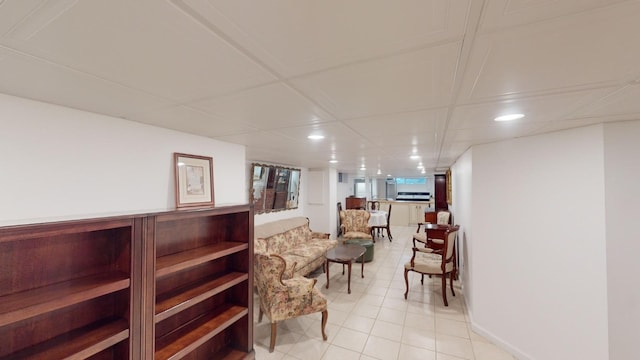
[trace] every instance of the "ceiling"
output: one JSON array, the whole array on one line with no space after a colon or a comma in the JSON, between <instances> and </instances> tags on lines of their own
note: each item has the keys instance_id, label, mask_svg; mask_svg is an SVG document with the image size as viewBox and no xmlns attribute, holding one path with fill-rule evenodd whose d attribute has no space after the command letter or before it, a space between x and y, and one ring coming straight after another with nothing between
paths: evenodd
<instances>
[{"instance_id":1,"label":"ceiling","mask_svg":"<svg viewBox=\"0 0 640 360\"><path fill-rule=\"evenodd\" d=\"M429 174L448 168L469 146L603 122L640 119L640 1L588 0L433 0L325 0L321 1L287 0L255 1L239 0L0 0L0 92L246 145L248 160L314 168L334 167L343 172L405 176L421 175L417 167L420 160ZM521 120L497 123L493 117L514 112L526 114ZM323 140L307 140L309 134L324 134ZM414 152L421 160L409 159ZM338 163L328 163L333 155Z\"/></svg>"}]
</instances>

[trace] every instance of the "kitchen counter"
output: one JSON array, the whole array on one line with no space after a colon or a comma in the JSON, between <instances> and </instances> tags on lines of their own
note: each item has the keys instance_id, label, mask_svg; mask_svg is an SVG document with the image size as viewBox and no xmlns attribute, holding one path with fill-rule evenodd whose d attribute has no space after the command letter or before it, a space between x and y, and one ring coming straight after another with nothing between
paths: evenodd
<instances>
[{"instance_id":1,"label":"kitchen counter","mask_svg":"<svg viewBox=\"0 0 640 360\"><path fill-rule=\"evenodd\" d=\"M401 226L416 225L420 222L424 222L424 213L427 212L433 211L434 202L433 200L427 201L394 200L393 200L377 200L381 203L381 207L384 211L386 204L392 204L392 209L390 221L391 225L399 225Z\"/></svg>"}]
</instances>

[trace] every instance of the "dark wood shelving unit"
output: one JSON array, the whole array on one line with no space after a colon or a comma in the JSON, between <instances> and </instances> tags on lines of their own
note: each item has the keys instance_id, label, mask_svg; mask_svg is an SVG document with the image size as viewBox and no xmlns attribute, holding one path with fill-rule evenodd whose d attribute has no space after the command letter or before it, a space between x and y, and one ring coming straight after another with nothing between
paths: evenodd
<instances>
[{"instance_id":1,"label":"dark wood shelving unit","mask_svg":"<svg viewBox=\"0 0 640 360\"><path fill-rule=\"evenodd\" d=\"M186 308L190 307L220 293L229 288L248 280L248 273L233 272L215 279L182 289L178 289L175 293L157 300L155 321L159 322L181 311Z\"/></svg>"},{"instance_id":2,"label":"dark wood shelving unit","mask_svg":"<svg viewBox=\"0 0 640 360\"><path fill-rule=\"evenodd\" d=\"M225 330L248 314L248 308L240 306L226 304L219 307L212 312L204 316L198 318L178 328L174 331L156 340L156 348L155 359L159 360L170 359L180 359Z\"/></svg>"},{"instance_id":3,"label":"dark wood shelving unit","mask_svg":"<svg viewBox=\"0 0 640 360\"><path fill-rule=\"evenodd\" d=\"M253 208L247 205L155 216L153 228L156 252L155 269L155 305L153 317L154 325L155 359L218 359L224 354L234 357L243 352L245 358L253 358L252 310L253 268Z\"/></svg>"},{"instance_id":4,"label":"dark wood shelving unit","mask_svg":"<svg viewBox=\"0 0 640 360\"><path fill-rule=\"evenodd\" d=\"M131 337L130 318L132 305L132 247L140 233L136 232L136 225L140 221L130 217L82 220L47 224L13 226L0 229L0 340L0 359L83 359L95 356L101 359L131 359L130 346Z\"/></svg>"},{"instance_id":5,"label":"dark wood shelving unit","mask_svg":"<svg viewBox=\"0 0 640 360\"><path fill-rule=\"evenodd\" d=\"M18 293L0 297L0 326L20 321L56 310L120 290L126 289L130 286L130 281L126 274L117 273L101 274L89 277L73 280Z\"/></svg>"},{"instance_id":6,"label":"dark wood shelving unit","mask_svg":"<svg viewBox=\"0 0 640 360\"><path fill-rule=\"evenodd\" d=\"M125 321L120 319L115 321L102 324L89 326L75 330L69 333L31 347L7 357L2 360L30 360L73 359L86 359L107 349L125 340L129 337L129 324Z\"/></svg>"},{"instance_id":7,"label":"dark wood shelving unit","mask_svg":"<svg viewBox=\"0 0 640 360\"><path fill-rule=\"evenodd\" d=\"M27 359L187 359L253 359L252 295L253 283L253 207L248 204L214 208L184 210L5 227L0 228L0 360Z\"/></svg>"},{"instance_id":8,"label":"dark wood shelving unit","mask_svg":"<svg viewBox=\"0 0 640 360\"><path fill-rule=\"evenodd\" d=\"M225 241L215 245L202 247L165 256L158 258L157 263L156 277L160 277L196 266L200 264L244 250L248 248L248 243L229 242Z\"/></svg>"}]
</instances>

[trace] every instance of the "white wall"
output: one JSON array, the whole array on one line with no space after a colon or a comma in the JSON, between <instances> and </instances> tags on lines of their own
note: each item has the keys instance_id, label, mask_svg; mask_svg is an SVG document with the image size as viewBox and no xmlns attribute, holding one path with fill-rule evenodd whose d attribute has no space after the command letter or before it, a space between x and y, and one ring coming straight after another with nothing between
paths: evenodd
<instances>
[{"instance_id":1,"label":"white wall","mask_svg":"<svg viewBox=\"0 0 640 360\"><path fill-rule=\"evenodd\" d=\"M226 203L243 203L247 202L245 167L245 151L243 146L236 145L120 119L0 94L0 150L3 168L0 175L0 223L4 225L96 216L114 213L163 210L175 208L174 187L173 152L179 152L213 157L215 202L219 205Z\"/></svg>"},{"instance_id":2,"label":"white wall","mask_svg":"<svg viewBox=\"0 0 640 360\"><path fill-rule=\"evenodd\" d=\"M606 251L605 240L603 126L581 128L473 147L471 193L465 194L453 193L455 205L470 203L472 216L456 213L456 222L467 221L467 258L468 283L472 296L468 300L474 329L508 348L521 359L608 359ZM457 171L470 168L464 159L453 168Z\"/></svg>"},{"instance_id":3,"label":"white wall","mask_svg":"<svg viewBox=\"0 0 640 360\"><path fill-rule=\"evenodd\" d=\"M609 359L640 359L640 348L638 344L640 337L638 327L640 323L640 289L637 285L640 272L640 228L636 225L638 221L637 207L640 202L640 189L638 185L640 177L640 121L609 124L604 126L605 162L605 207L606 211L607 265L609 345Z\"/></svg>"},{"instance_id":4,"label":"white wall","mask_svg":"<svg viewBox=\"0 0 640 360\"><path fill-rule=\"evenodd\" d=\"M320 232L331 233L334 239L336 235L335 215L336 209L336 196L337 172L333 169L309 169L309 178L307 190L307 199L314 199L314 201L307 201L305 211L310 220L310 227L313 231ZM313 196L309 193L313 192Z\"/></svg>"},{"instance_id":5,"label":"white wall","mask_svg":"<svg viewBox=\"0 0 640 360\"><path fill-rule=\"evenodd\" d=\"M457 161L451 169L452 194L454 194L452 203L449 208L452 213L456 223L461 227L458 233L459 277L465 297L469 305L468 311L472 314L472 310L471 306L473 298L473 293L471 287L473 274L466 271L467 264L471 263L473 259L468 257L468 249L474 245L470 240L472 217L472 184L473 174L472 170L473 149L468 149Z\"/></svg>"}]
</instances>

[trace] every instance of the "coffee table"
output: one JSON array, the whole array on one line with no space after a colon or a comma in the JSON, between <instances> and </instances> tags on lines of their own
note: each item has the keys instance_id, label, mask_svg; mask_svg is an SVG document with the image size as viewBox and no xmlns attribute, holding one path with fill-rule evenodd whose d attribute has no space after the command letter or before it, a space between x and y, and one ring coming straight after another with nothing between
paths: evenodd
<instances>
[{"instance_id":1,"label":"coffee table","mask_svg":"<svg viewBox=\"0 0 640 360\"><path fill-rule=\"evenodd\" d=\"M361 275L364 279L364 256L366 249L364 246L356 244L341 244L327 251L325 255L325 270L327 278L326 288L329 288L329 262L339 263L343 265L343 276L344 274L344 265L346 264L348 268L348 293L351 294L350 285L352 264L354 260L361 258Z\"/></svg>"}]
</instances>

